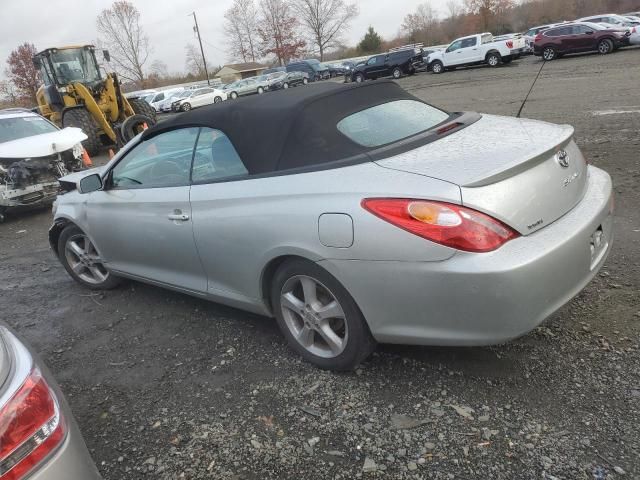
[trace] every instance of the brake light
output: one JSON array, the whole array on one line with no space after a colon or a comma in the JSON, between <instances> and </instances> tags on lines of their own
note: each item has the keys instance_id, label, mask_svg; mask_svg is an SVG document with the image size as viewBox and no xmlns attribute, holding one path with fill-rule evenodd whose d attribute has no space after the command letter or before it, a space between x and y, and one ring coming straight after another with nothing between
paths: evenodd
<instances>
[{"instance_id":1,"label":"brake light","mask_svg":"<svg viewBox=\"0 0 640 480\"><path fill-rule=\"evenodd\" d=\"M441 202L407 199L372 198L361 201L363 208L382 219L411 233L436 243L460 250L471 252L487 252L495 250L507 242L519 236L517 232L499 221L487 215L471 209L457 205Z\"/></svg>"},{"instance_id":2,"label":"brake light","mask_svg":"<svg viewBox=\"0 0 640 480\"><path fill-rule=\"evenodd\" d=\"M506 42L506 44L507 48L512 49L513 47L513 41L510 40Z\"/></svg>"},{"instance_id":3,"label":"brake light","mask_svg":"<svg viewBox=\"0 0 640 480\"><path fill-rule=\"evenodd\" d=\"M58 446L63 442L66 432L66 427L60 413L58 404L54 394L37 368L33 368L29 375L5 406L0 408L0 480L17 480L25 478L27 474Z\"/></svg>"}]
</instances>

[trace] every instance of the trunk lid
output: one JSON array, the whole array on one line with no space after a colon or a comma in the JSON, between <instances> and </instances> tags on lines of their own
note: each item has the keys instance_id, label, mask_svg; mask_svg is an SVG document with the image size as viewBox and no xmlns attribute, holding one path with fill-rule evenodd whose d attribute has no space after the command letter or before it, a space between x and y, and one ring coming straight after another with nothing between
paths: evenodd
<instances>
[{"instance_id":1,"label":"trunk lid","mask_svg":"<svg viewBox=\"0 0 640 480\"><path fill-rule=\"evenodd\" d=\"M536 231L558 219L570 210L581 200L586 187L587 165L573 138L574 128L537 121L487 115L483 115L482 119L463 129L439 140L405 153L376 162L382 167L428 176L459 185L463 205L482 211L506 223L523 235Z\"/></svg>"}]
</instances>

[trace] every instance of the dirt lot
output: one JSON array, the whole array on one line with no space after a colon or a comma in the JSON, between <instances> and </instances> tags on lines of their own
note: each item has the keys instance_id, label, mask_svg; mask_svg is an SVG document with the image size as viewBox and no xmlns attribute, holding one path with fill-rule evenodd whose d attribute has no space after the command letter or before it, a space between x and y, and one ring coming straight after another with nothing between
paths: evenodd
<instances>
[{"instance_id":1,"label":"dirt lot","mask_svg":"<svg viewBox=\"0 0 640 480\"><path fill-rule=\"evenodd\" d=\"M3 317L39 351L61 383L99 468L106 479L235 479L296 478L573 479L640 478L640 156L640 49L630 49L606 57L591 55L564 59L548 64L522 116L575 125L578 143L592 163L609 171L614 178L617 210L615 247L603 271L579 296L530 335L508 344L491 348L430 348L383 346L358 371L348 374L328 374L302 362L287 347L272 320L136 283L94 296L71 281L48 249L46 237L50 212L33 213L0 226L0 283ZM422 74L399 81L416 95L448 109L514 115L540 65L538 60L529 58L500 69L461 70L441 75Z\"/></svg>"}]
</instances>

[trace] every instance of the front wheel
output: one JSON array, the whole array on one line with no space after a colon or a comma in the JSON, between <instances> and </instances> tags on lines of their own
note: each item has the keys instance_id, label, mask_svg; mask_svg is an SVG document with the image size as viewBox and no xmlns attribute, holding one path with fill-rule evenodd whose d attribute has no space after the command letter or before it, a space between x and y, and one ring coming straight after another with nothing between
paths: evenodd
<instances>
[{"instance_id":1,"label":"front wheel","mask_svg":"<svg viewBox=\"0 0 640 480\"><path fill-rule=\"evenodd\" d=\"M72 278L80 284L90 289L99 290L105 290L115 288L122 281L113 275L104 265L101 257L95 246L89 238L81 229L74 225L69 225L62 231L58 240L58 256L65 269Z\"/></svg>"},{"instance_id":2,"label":"front wheel","mask_svg":"<svg viewBox=\"0 0 640 480\"><path fill-rule=\"evenodd\" d=\"M361 74L356 74L355 78L354 79L356 83L362 83L364 80L364 76Z\"/></svg>"},{"instance_id":3,"label":"front wheel","mask_svg":"<svg viewBox=\"0 0 640 480\"><path fill-rule=\"evenodd\" d=\"M392 75L394 79L398 79L401 78L402 74L402 70L398 67L397 67L393 69L392 74Z\"/></svg>"},{"instance_id":4,"label":"front wheel","mask_svg":"<svg viewBox=\"0 0 640 480\"><path fill-rule=\"evenodd\" d=\"M190 103L185 103L181 106L181 110L184 112L191 110L192 107L191 107Z\"/></svg>"},{"instance_id":5,"label":"front wheel","mask_svg":"<svg viewBox=\"0 0 640 480\"><path fill-rule=\"evenodd\" d=\"M214 99L214 103L218 103L222 102L222 98L218 96L217 95Z\"/></svg>"},{"instance_id":6,"label":"front wheel","mask_svg":"<svg viewBox=\"0 0 640 480\"><path fill-rule=\"evenodd\" d=\"M285 89L288 89L289 88L289 84L285 82L283 85L284 90Z\"/></svg>"},{"instance_id":7,"label":"front wheel","mask_svg":"<svg viewBox=\"0 0 640 480\"><path fill-rule=\"evenodd\" d=\"M303 84L306 85L309 83L308 78L304 77L303 80Z\"/></svg>"},{"instance_id":8,"label":"front wheel","mask_svg":"<svg viewBox=\"0 0 640 480\"><path fill-rule=\"evenodd\" d=\"M441 74L444 70L442 62L438 61L434 61L431 66L431 69L432 73L437 74Z\"/></svg>"},{"instance_id":9,"label":"front wheel","mask_svg":"<svg viewBox=\"0 0 640 480\"><path fill-rule=\"evenodd\" d=\"M501 61L501 56L497 53L491 53L487 56L486 61L486 63L491 67L496 67L500 65Z\"/></svg>"},{"instance_id":10,"label":"front wheel","mask_svg":"<svg viewBox=\"0 0 640 480\"><path fill-rule=\"evenodd\" d=\"M558 56L557 52L556 52L555 48L551 47L545 47L543 50L543 59L546 61L551 61L557 58Z\"/></svg>"},{"instance_id":11,"label":"front wheel","mask_svg":"<svg viewBox=\"0 0 640 480\"><path fill-rule=\"evenodd\" d=\"M264 88L262 87L258 87L257 92L259 94L263 94L264 92Z\"/></svg>"},{"instance_id":12,"label":"front wheel","mask_svg":"<svg viewBox=\"0 0 640 480\"><path fill-rule=\"evenodd\" d=\"M614 46L613 42L609 39L604 39L599 42L598 47L598 52L601 54L605 55L613 52L614 48Z\"/></svg>"},{"instance_id":13,"label":"front wheel","mask_svg":"<svg viewBox=\"0 0 640 480\"><path fill-rule=\"evenodd\" d=\"M331 370L351 370L370 355L375 347L375 341L372 336L362 314L349 293L332 275L314 263L302 259L288 262L282 265L275 275L271 290L271 301L278 324L291 348L300 354L303 358L321 368Z\"/></svg>"},{"instance_id":14,"label":"front wheel","mask_svg":"<svg viewBox=\"0 0 640 480\"><path fill-rule=\"evenodd\" d=\"M238 98L238 94L235 92L231 92L230 96L232 100L233 99L237 99Z\"/></svg>"}]
</instances>

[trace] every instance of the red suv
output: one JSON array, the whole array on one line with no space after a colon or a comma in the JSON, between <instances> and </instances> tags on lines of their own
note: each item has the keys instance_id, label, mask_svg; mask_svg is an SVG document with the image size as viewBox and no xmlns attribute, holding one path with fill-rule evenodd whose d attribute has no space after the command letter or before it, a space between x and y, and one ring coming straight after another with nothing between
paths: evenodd
<instances>
[{"instance_id":1,"label":"red suv","mask_svg":"<svg viewBox=\"0 0 640 480\"><path fill-rule=\"evenodd\" d=\"M534 55L541 56L547 61L553 60L565 54L593 51L597 51L602 54L607 54L622 46L629 44L629 31L606 27L599 24L583 22L553 27L538 34L534 41Z\"/></svg>"}]
</instances>

